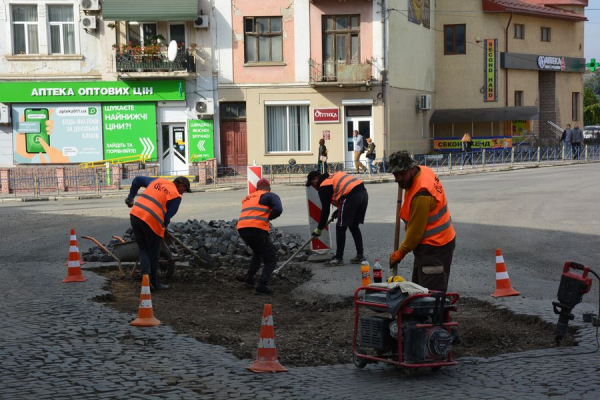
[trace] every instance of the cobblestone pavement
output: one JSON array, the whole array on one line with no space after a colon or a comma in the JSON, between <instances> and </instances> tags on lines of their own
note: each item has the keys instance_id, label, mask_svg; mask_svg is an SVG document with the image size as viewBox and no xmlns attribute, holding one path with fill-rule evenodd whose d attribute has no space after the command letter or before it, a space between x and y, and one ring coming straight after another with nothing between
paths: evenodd
<instances>
[{"instance_id":1,"label":"cobblestone pavement","mask_svg":"<svg viewBox=\"0 0 600 400\"><path fill-rule=\"evenodd\" d=\"M62 284L67 269L61 263L22 263L3 264L0 270L0 296L2 307L0 313L0 399L109 399L116 398L139 399L348 399L378 398L385 399L409 398L437 399L442 397L460 399L600 399L600 353L596 352L596 329L588 326L579 331L579 347L552 349L500 356L489 359L461 359L458 366L446 368L436 373L420 373L410 376L387 365L370 365L361 371L351 364L321 367L291 368L288 373L270 374L252 374L245 369L253 360L238 360L222 347L204 344L184 335L175 333L170 327L134 328L128 324L136 316L122 314L92 299L105 293L105 279L89 271L83 270L88 282ZM551 322L557 320L547 305L521 302L517 311L528 313L535 312Z\"/></svg>"}]
</instances>

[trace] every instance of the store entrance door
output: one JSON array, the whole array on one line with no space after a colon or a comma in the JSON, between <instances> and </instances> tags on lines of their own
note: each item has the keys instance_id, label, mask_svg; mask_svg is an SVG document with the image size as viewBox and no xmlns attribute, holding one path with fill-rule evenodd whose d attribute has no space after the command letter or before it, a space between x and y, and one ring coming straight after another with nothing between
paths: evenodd
<instances>
[{"instance_id":1,"label":"store entrance door","mask_svg":"<svg viewBox=\"0 0 600 400\"><path fill-rule=\"evenodd\" d=\"M160 159L161 170L163 175L185 175L189 174L187 136L185 124L162 125L161 161Z\"/></svg>"},{"instance_id":2,"label":"store entrance door","mask_svg":"<svg viewBox=\"0 0 600 400\"><path fill-rule=\"evenodd\" d=\"M353 131L356 130L363 136L363 146L366 146L366 139L371 137L372 127L372 119L363 117L346 117L346 129L345 136L346 140L345 147L345 168L352 170L355 168L353 161L354 159L353 136ZM361 157L362 162L366 167L365 160L365 152Z\"/></svg>"}]
</instances>

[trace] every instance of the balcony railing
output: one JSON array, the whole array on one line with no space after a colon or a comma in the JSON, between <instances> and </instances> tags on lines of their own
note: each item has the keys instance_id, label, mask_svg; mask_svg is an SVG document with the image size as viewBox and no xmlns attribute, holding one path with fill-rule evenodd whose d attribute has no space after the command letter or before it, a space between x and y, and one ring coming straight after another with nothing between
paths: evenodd
<instances>
[{"instance_id":1,"label":"balcony railing","mask_svg":"<svg viewBox=\"0 0 600 400\"><path fill-rule=\"evenodd\" d=\"M310 72L310 82L316 84L330 82L336 82L340 84L345 83L361 83L370 82L372 79L372 66L370 62L360 63L352 63L348 64L342 61L335 61L319 63L311 59L309 60Z\"/></svg>"},{"instance_id":2,"label":"balcony railing","mask_svg":"<svg viewBox=\"0 0 600 400\"><path fill-rule=\"evenodd\" d=\"M115 51L116 68L117 72L177 72L186 71L193 74L196 71L195 58L194 54L186 49L182 49L177 52L176 58L172 61L168 60L166 53L150 54L140 54L129 51Z\"/></svg>"}]
</instances>

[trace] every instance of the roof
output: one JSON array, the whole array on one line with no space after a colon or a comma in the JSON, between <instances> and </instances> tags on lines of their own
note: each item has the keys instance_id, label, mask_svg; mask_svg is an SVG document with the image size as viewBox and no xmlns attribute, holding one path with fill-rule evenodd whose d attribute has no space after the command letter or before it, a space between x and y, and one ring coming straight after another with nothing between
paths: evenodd
<instances>
[{"instance_id":1,"label":"roof","mask_svg":"<svg viewBox=\"0 0 600 400\"><path fill-rule=\"evenodd\" d=\"M484 12L511 13L534 16L536 17L577 21L586 21L587 19L584 15L562 9L555 7L558 5L568 5L572 6L577 5L583 7L587 5L587 0L508 0L482 0L482 8Z\"/></svg>"}]
</instances>

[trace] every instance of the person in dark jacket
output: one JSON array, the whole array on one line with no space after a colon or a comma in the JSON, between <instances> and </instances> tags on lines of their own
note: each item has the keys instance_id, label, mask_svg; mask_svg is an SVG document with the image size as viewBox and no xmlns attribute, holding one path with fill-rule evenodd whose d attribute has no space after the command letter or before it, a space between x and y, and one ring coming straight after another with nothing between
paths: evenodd
<instances>
[{"instance_id":1,"label":"person in dark jacket","mask_svg":"<svg viewBox=\"0 0 600 400\"><path fill-rule=\"evenodd\" d=\"M579 127L578 122L574 122L574 126L571 132L571 143L573 151L573 159L579 159L583 142L584 142L584 138L582 130Z\"/></svg>"},{"instance_id":2,"label":"person in dark jacket","mask_svg":"<svg viewBox=\"0 0 600 400\"><path fill-rule=\"evenodd\" d=\"M276 251L270 237L270 221L279 217L283 211L282 204L279 196L271 192L270 182L266 179L261 179L256 183L257 190L244 198L242 202L242 210L237 225L239 235L253 251L252 259L246 276L237 278L238 281L242 281L248 288L255 288L255 276L264 261L264 267L255 290L255 294L262 295L270 295L274 292L267 286L277 264Z\"/></svg>"},{"instance_id":3,"label":"person in dark jacket","mask_svg":"<svg viewBox=\"0 0 600 400\"><path fill-rule=\"evenodd\" d=\"M462 138L461 141L462 150L463 154L463 158L461 166L461 170L463 169L465 164L467 160L468 159L471 166L473 165L472 152L472 144L473 144L471 136L469 133L465 133Z\"/></svg>"},{"instance_id":4,"label":"person in dark jacket","mask_svg":"<svg viewBox=\"0 0 600 400\"><path fill-rule=\"evenodd\" d=\"M190 193L190 182L186 177L180 176L171 181L161 178L138 176L132 182L129 195L125 200L126 205L131 208L130 219L136 242L139 248L139 257L142 274L149 274L151 290L167 290L169 286L157 282L157 272L161 245L171 218L177 213L182 199L181 195L186 192ZM141 187L146 188L134 203L134 199Z\"/></svg>"},{"instance_id":5,"label":"person in dark jacket","mask_svg":"<svg viewBox=\"0 0 600 400\"><path fill-rule=\"evenodd\" d=\"M322 174L318 171L313 171L308 174L306 186L311 186L318 190L318 194L322 205L321 217L318 226L312 234L315 238L320 236L327 223L330 213L329 203L337 208L336 239L336 253L334 258L327 264L331 266L344 265L343 257L346 239L346 230L349 228L354 240L357 255L349 261L354 264L359 264L365 259L362 236L359 225L364 223L368 202L368 194L363 182L353 176L340 171L332 175Z\"/></svg>"},{"instance_id":6,"label":"person in dark jacket","mask_svg":"<svg viewBox=\"0 0 600 400\"><path fill-rule=\"evenodd\" d=\"M319 143L319 152L318 150L319 157L317 167L318 165L318 170L322 173L324 173L328 171L327 161L328 159L328 151L325 145L325 140L320 138Z\"/></svg>"}]
</instances>

